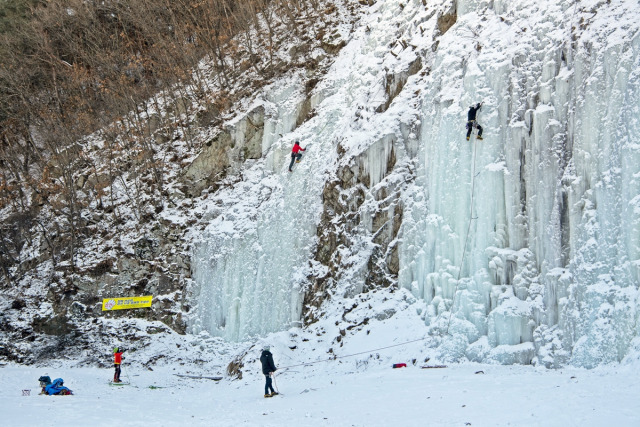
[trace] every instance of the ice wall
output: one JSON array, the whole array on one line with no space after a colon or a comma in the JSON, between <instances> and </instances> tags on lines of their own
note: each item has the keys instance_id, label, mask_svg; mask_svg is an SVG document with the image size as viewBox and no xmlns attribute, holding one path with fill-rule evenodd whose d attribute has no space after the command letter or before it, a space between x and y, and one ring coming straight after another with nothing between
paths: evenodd
<instances>
[{"instance_id":1,"label":"ice wall","mask_svg":"<svg viewBox=\"0 0 640 427\"><path fill-rule=\"evenodd\" d=\"M551 365L567 361L587 367L603 362L621 361L638 330L637 313L639 248L640 138L637 131L639 117L638 66L640 62L637 3L618 1L607 7L604 2L494 2L458 1L458 20L440 42L424 98L420 152L420 202L409 204L402 235L400 283L431 304L425 321L465 338L456 340L457 352L451 350L451 343L443 347L452 354L466 353L469 358L509 361L522 352L521 343L534 343L526 349L527 357ZM463 140L466 107L484 100L478 121L485 127L484 140ZM473 342L486 333L488 340L480 358ZM445 315L453 304L454 320L450 323Z\"/></svg>"},{"instance_id":2,"label":"ice wall","mask_svg":"<svg viewBox=\"0 0 640 427\"><path fill-rule=\"evenodd\" d=\"M302 287L320 266L312 265L316 239L316 229L322 210L322 191L328 175L335 167L339 157L337 145L343 141L353 119L352 111L366 104L371 95L371 89L380 79L375 52L381 47L376 43L366 45L356 41L343 49L324 82L319 83L310 99L306 99L303 79L281 82L265 91L265 128L263 145L264 157L241 171L241 181L215 193L206 216L209 223L202 234L198 235L192 258L193 281L189 300L194 309L190 315L190 329L194 334L203 331L232 340L241 340L298 325L301 319ZM299 140L306 150L301 163L295 165L292 173L287 171L294 140ZM315 116L300 126L295 127L299 112L306 101L315 112ZM382 171L371 170L372 179L378 179ZM372 57L374 61L361 62L356 57Z\"/></svg>"},{"instance_id":3,"label":"ice wall","mask_svg":"<svg viewBox=\"0 0 640 427\"><path fill-rule=\"evenodd\" d=\"M639 348L640 212L640 9L635 1L531 2L527 0L434 2L378 0L310 98L317 115L296 129L295 119L304 101L302 87L293 82L265 94L264 157L241 170L241 180L215 194L207 217L210 223L195 245L191 327L235 340L284 329L300 320L302 290L311 277L327 274L327 266L312 263L319 219L323 209L323 185L353 160L372 188L363 189L369 199L393 182L393 192L401 192L402 222L398 236L398 285L410 290L427 308L420 311L430 336L435 337L443 358L559 366L566 363L589 367L625 358L632 346ZM376 246L370 208L376 203L362 203L361 222L350 229L352 248L339 248L340 266L333 298L347 297L362 287L368 259ZM485 129L484 140L464 140L467 108L484 100L478 119ZM386 98L384 82L419 63L423 68L392 99ZM290 147L295 138L310 149L292 175L286 171ZM444 15L453 26L440 26Z\"/></svg>"},{"instance_id":4,"label":"ice wall","mask_svg":"<svg viewBox=\"0 0 640 427\"><path fill-rule=\"evenodd\" d=\"M206 214L208 225L202 234L197 237L192 259L193 283L190 301L195 308L190 317L190 330L195 333L205 330L214 335L234 341L286 328L295 324L300 318L301 293L300 286L305 276L300 271L305 268L311 251L319 201L317 184L290 175L287 170L289 145L293 145L293 139L278 143L281 134L289 132L294 128L304 98L302 82L297 77L270 87L262 100L266 110L262 148L265 157L240 173L240 181L216 193L214 201Z\"/></svg>"}]
</instances>

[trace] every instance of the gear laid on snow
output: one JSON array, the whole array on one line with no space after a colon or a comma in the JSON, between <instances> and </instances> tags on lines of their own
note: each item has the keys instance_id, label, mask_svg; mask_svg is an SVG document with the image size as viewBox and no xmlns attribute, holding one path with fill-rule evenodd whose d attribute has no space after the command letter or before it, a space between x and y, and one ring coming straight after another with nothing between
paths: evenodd
<instances>
[{"instance_id":1,"label":"gear laid on snow","mask_svg":"<svg viewBox=\"0 0 640 427\"><path fill-rule=\"evenodd\" d=\"M222 380L224 378L221 376L209 376L195 375L175 374L174 375L176 376L185 378L200 379L207 379L211 380L218 381Z\"/></svg>"},{"instance_id":2,"label":"gear laid on snow","mask_svg":"<svg viewBox=\"0 0 640 427\"><path fill-rule=\"evenodd\" d=\"M477 123L476 118L477 113L480 109L483 103L479 103L474 106L470 106L468 113L468 120L466 126L467 131L466 138L468 140L470 139L470 135L474 128L478 130L477 137L478 140L483 140L482 136L483 128Z\"/></svg>"},{"instance_id":3,"label":"gear laid on snow","mask_svg":"<svg viewBox=\"0 0 640 427\"><path fill-rule=\"evenodd\" d=\"M49 385L45 387L46 394L51 395L72 395L73 391L63 385L63 378L57 378Z\"/></svg>"}]
</instances>

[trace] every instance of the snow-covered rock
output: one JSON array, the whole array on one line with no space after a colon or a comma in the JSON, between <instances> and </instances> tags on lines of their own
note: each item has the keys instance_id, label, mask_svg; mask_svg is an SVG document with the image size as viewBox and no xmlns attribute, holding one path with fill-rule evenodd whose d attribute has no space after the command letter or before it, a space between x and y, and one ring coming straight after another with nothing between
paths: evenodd
<instances>
[{"instance_id":1,"label":"snow-covered rock","mask_svg":"<svg viewBox=\"0 0 640 427\"><path fill-rule=\"evenodd\" d=\"M446 357L505 363L573 364L587 367L625 359L640 328L637 306L640 269L640 66L640 8L631 0L568 2L550 1L440 1L432 2L379 0L372 6L326 76L318 83L311 97L316 115L280 138L267 131L262 138L270 152L244 170L242 182L215 195L220 204L209 211L210 221L193 254L191 329L238 340L299 325L308 312L331 317L335 301L378 287L407 288L425 308L415 311L424 321L424 330L415 334L431 334ZM270 101L282 108L280 114L264 117L264 129L284 129L300 104L299 91L282 91ZM483 139L464 140L467 107L483 100L478 120L484 128ZM287 171L288 150L297 138L309 149L292 174Z\"/></svg>"}]
</instances>

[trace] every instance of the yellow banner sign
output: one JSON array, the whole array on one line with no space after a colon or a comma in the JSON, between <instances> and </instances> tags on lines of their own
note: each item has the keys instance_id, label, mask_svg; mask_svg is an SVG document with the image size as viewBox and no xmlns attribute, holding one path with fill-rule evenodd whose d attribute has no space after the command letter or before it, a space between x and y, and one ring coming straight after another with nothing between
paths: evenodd
<instances>
[{"instance_id":1,"label":"yellow banner sign","mask_svg":"<svg viewBox=\"0 0 640 427\"><path fill-rule=\"evenodd\" d=\"M108 311L126 309L132 309L139 308L150 307L152 302L152 296L144 296L140 297L109 298L103 299L102 307L102 311Z\"/></svg>"}]
</instances>

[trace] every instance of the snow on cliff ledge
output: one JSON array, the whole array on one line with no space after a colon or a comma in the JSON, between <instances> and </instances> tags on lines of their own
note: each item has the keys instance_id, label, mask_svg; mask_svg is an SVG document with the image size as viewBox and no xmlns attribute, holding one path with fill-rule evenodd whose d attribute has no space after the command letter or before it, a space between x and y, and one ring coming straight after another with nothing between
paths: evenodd
<instances>
[{"instance_id":1,"label":"snow on cliff ledge","mask_svg":"<svg viewBox=\"0 0 640 427\"><path fill-rule=\"evenodd\" d=\"M364 200L372 200L382 187L393 189L402 208L402 220L390 246L397 249L398 269L392 280L416 298L409 307L426 325L414 335L429 337L443 359L586 366L640 358L640 314L639 305L640 255L640 10L637 0L583 1L466 1L378 0L369 10L325 78L316 87L310 100L316 116L296 128L294 120L303 97L300 81L295 78L274 85L258 97L268 111L262 145L264 157L246 167L240 184L217 192L208 214L209 225L194 247L191 330L238 340L300 325L304 294L312 277L327 273L327 266L313 261L318 242L318 226L323 210L323 189L342 167L359 158L369 178ZM354 245L339 248L342 268L323 310L328 317L362 289L368 261L376 246L376 231L365 201L360 207L360 226L345 231ZM484 128L483 140L464 138L467 107L483 100L478 120ZM384 104L394 80L418 60L422 68L411 75L388 106ZM290 146L298 138L309 150L291 174L287 169Z\"/></svg>"}]
</instances>

